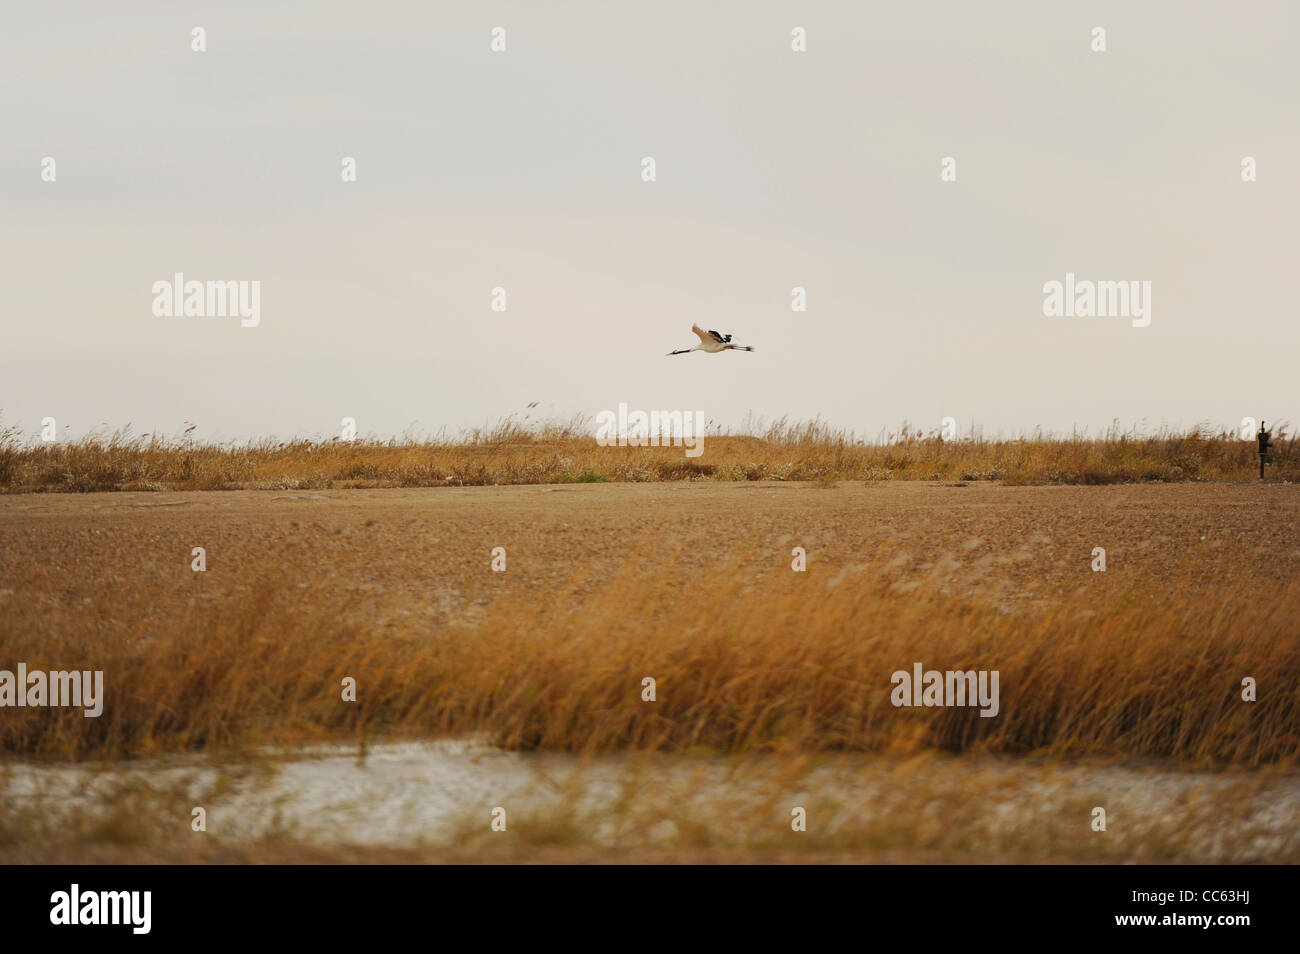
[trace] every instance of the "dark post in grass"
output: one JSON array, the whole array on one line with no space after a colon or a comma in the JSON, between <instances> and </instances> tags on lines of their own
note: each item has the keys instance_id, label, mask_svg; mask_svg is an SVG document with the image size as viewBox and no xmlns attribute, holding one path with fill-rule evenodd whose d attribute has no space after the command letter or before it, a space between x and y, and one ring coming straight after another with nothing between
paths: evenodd
<instances>
[{"instance_id":1,"label":"dark post in grass","mask_svg":"<svg viewBox=\"0 0 1300 954\"><path fill-rule=\"evenodd\" d=\"M1265 430L1263 421L1261 420L1260 429L1257 435L1260 461L1260 479L1264 479L1264 471L1267 454L1272 445L1269 432Z\"/></svg>"}]
</instances>

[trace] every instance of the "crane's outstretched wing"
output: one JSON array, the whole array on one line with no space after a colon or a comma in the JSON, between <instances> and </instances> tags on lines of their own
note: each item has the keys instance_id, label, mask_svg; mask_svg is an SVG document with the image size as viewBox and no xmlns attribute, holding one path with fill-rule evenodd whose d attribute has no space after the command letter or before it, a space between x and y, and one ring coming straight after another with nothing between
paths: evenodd
<instances>
[{"instance_id":1,"label":"crane's outstretched wing","mask_svg":"<svg viewBox=\"0 0 1300 954\"><path fill-rule=\"evenodd\" d=\"M716 343L726 343L730 341L730 335L724 337L716 331L710 330L706 332L697 325L693 324L691 329L700 339L703 344Z\"/></svg>"}]
</instances>

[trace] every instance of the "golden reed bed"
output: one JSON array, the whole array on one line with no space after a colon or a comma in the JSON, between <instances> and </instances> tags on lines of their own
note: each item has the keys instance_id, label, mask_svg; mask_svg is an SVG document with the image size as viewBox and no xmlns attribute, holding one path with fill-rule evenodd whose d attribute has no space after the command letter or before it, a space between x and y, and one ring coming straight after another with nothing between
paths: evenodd
<instances>
[{"instance_id":1,"label":"golden reed bed","mask_svg":"<svg viewBox=\"0 0 1300 954\"><path fill-rule=\"evenodd\" d=\"M689 589L672 567L632 557L622 571L579 596L576 582L545 600L527 592L505 592L473 624L433 626L402 614L400 601L331 599L329 588L303 589L269 567L252 596L220 604L177 595L169 613L158 613L158 588L145 579L106 579L87 590L94 596L61 602L15 594L0 621L0 660L24 660L29 670L78 668L105 671L104 712L86 719L80 709L8 709L0 723L0 748L9 753L86 758L194 750L222 751L272 743L481 734L504 748L599 752L630 750L803 753L934 750L1074 756L1157 757L1203 767L1294 763L1300 741L1300 580L1262 594L1243 584L1130 585L1091 589L1014 608L953 592L935 575L905 587L881 566L835 575L775 569L759 578L719 569L706 589ZM894 707L890 674L918 663L927 669L999 671L998 715L984 719L975 708ZM341 687L347 676L356 679L357 702L343 701ZM1242 680L1258 684L1258 701L1242 701ZM655 679L655 702L642 701L644 679Z\"/></svg>"},{"instance_id":2,"label":"golden reed bed","mask_svg":"<svg viewBox=\"0 0 1300 954\"><path fill-rule=\"evenodd\" d=\"M15 428L0 429L0 492L148 490L295 489L402 486L489 485L614 481L731 480L999 480L1009 483L1109 484L1130 482L1258 479L1259 461L1256 442L1205 427L1144 437L1114 428L1101 436L942 439L937 432L923 433L906 426L869 444L818 422L791 424L784 421L740 435L707 434L700 455L688 457L681 447L600 447L588 422L534 423L509 418L493 427L471 431L452 439L262 441L222 445L198 443L189 437L131 436L128 429L109 435L46 444L27 439ZM1300 448L1281 426L1274 429L1268 478L1300 480Z\"/></svg>"}]
</instances>

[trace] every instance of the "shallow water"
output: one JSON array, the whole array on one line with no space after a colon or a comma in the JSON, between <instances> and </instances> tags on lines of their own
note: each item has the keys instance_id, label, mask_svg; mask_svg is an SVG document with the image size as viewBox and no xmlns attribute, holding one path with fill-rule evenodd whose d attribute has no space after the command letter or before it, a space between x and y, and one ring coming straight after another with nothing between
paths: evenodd
<instances>
[{"instance_id":1,"label":"shallow water","mask_svg":"<svg viewBox=\"0 0 1300 954\"><path fill-rule=\"evenodd\" d=\"M963 846L962 850L1020 850L1040 842L1053 852L1093 852L1108 837L1108 849L1130 847L1136 858L1175 838L1182 854L1199 861L1294 859L1300 815L1300 778L1292 774L1175 772L1155 767L1038 764L1028 760L927 757L907 761L859 756L813 760L768 756L743 760L672 756L579 756L510 753L467 740L373 745L361 759L355 747L329 746L267 754L254 761L221 761L189 757L95 766L7 763L0 778L0 803L8 813L35 808L84 816L110 809L141 785L172 800L173 830L188 832L188 805L205 807L209 835L237 842L277 835L316 845L411 846L449 844L490 829L494 809L502 808L515 829L551 811L585 819L582 838L593 844L626 843L630 827L642 842L683 844L683 819L709 818L710 838L744 844L759 829L788 831L792 808L801 806L823 835L878 826L871 838L922 847ZM1099 834L1090 828L1092 806L1105 806L1109 830Z\"/></svg>"}]
</instances>

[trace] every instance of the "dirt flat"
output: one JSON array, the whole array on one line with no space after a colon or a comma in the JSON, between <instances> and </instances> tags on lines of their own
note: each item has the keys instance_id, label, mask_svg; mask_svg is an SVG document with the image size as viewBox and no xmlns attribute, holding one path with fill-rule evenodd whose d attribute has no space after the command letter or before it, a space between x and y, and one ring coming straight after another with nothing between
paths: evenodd
<instances>
[{"instance_id":1,"label":"dirt flat","mask_svg":"<svg viewBox=\"0 0 1300 954\"><path fill-rule=\"evenodd\" d=\"M209 597L220 599L224 588L251 586L271 568L282 568L306 585L405 599L418 614L443 617L471 612L499 591L517 589L545 598L553 588L577 578L580 592L609 578L629 560L680 569L685 578L706 586L710 574L788 567L793 546L807 550L809 571L832 573L870 563L903 575L941 572L957 588L994 591L1003 598L1030 599L1081 586L1109 586L1141 574L1149 581L1233 581L1269 589L1300 571L1300 486L1278 484L1161 484L1084 487L1022 487L980 483L958 486L914 482L846 483L831 489L781 482L682 482L363 490L60 494L0 496L0 601L23 591L71 601L101 585L154 585L160 597L190 594L199 575ZM206 548L207 573L191 572L192 547ZM506 547L507 572L490 572L493 547ZM1091 570L1095 546L1106 549L1106 573Z\"/></svg>"}]
</instances>

